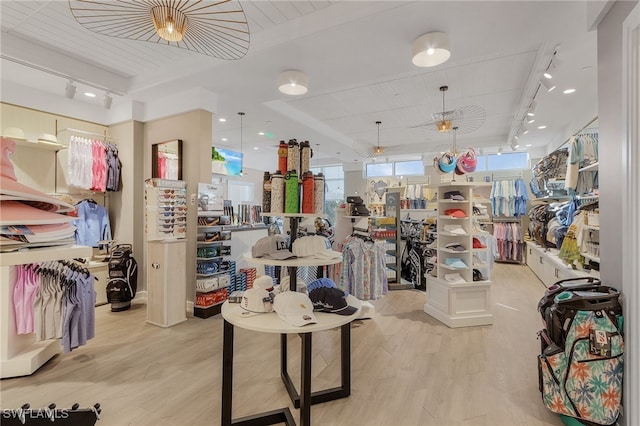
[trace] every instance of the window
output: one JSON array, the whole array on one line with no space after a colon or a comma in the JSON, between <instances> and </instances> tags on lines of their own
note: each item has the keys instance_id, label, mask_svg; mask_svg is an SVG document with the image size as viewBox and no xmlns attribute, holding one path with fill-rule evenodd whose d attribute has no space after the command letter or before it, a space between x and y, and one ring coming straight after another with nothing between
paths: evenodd
<instances>
[{"instance_id":1,"label":"window","mask_svg":"<svg viewBox=\"0 0 640 426\"><path fill-rule=\"evenodd\" d=\"M424 175L424 165L422 160L417 160L415 161L408 161L396 162L394 163L395 169L395 176L418 175Z\"/></svg>"},{"instance_id":2,"label":"window","mask_svg":"<svg viewBox=\"0 0 640 426\"><path fill-rule=\"evenodd\" d=\"M227 190L228 198L232 201L232 205L235 209L240 204L246 203L253 204L255 203L254 192L254 183L230 180L228 182L228 192Z\"/></svg>"},{"instance_id":3,"label":"window","mask_svg":"<svg viewBox=\"0 0 640 426\"><path fill-rule=\"evenodd\" d=\"M493 154L487 156L487 170L503 170L524 169L528 168L528 156L526 152L516 152L514 153L505 153L501 155Z\"/></svg>"},{"instance_id":4,"label":"window","mask_svg":"<svg viewBox=\"0 0 640 426\"><path fill-rule=\"evenodd\" d=\"M367 177L374 177L393 176L393 163L372 163L366 165L366 173Z\"/></svg>"},{"instance_id":5,"label":"window","mask_svg":"<svg viewBox=\"0 0 640 426\"><path fill-rule=\"evenodd\" d=\"M324 208L327 218L331 224L335 224L335 212L336 208L344 199L344 173L342 165L338 166L331 166L311 168L310 169L314 174L323 173L325 180L325 185L326 189L325 194L325 204Z\"/></svg>"}]
</instances>

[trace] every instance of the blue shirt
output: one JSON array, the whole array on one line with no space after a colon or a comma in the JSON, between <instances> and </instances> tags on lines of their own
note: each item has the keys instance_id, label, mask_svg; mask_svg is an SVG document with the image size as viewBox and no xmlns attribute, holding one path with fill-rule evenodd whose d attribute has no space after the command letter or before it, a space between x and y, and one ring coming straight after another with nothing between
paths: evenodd
<instances>
[{"instance_id":1,"label":"blue shirt","mask_svg":"<svg viewBox=\"0 0 640 426\"><path fill-rule=\"evenodd\" d=\"M105 207L90 201L84 200L77 205L78 215L78 219L73 222L76 227L75 236L76 244L93 247L99 247L98 240L111 240L111 231L108 213Z\"/></svg>"}]
</instances>

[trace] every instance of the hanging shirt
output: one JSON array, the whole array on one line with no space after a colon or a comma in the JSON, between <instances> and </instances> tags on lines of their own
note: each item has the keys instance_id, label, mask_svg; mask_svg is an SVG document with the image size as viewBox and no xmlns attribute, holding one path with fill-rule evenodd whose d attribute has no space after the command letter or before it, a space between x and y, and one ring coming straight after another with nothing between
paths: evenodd
<instances>
[{"instance_id":1,"label":"hanging shirt","mask_svg":"<svg viewBox=\"0 0 640 426\"><path fill-rule=\"evenodd\" d=\"M84 200L77 205L78 219L73 222L76 227L76 233L75 238L77 244L86 246L95 247L99 246L98 241L111 239L111 232L109 219L107 211L105 207L93 202Z\"/></svg>"}]
</instances>

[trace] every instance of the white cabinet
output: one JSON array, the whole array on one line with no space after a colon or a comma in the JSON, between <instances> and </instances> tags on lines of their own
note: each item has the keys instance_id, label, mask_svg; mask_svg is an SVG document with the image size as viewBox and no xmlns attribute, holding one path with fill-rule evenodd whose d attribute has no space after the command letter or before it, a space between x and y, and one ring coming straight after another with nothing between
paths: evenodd
<instances>
[{"instance_id":1,"label":"white cabinet","mask_svg":"<svg viewBox=\"0 0 640 426\"><path fill-rule=\"evenodd\" d=\"M425 312L452 328L492 324L493 318L491 311L491 283L487 268L483 268L483 281L473 281L474 264L488 262L486 249L474 248L474 230L472 225L473 201L478 193L487 188L491 184L460 182L453 182L431 186L438 193L437 252L437 277L427 276L427 298L424 308ZM456 191L463 199L444 198L446 193ZM454 276L459 276L459 280L453 280Z\"/></svg>"},{"instance_id":2,"label":"white cabinet","mask_svg":"<svg viewBox=\"0 0 640 426\"><path fill-rule=\"evenodd\" d=\"M147 310L147 322L163 327L169 327L186 320L186 240L169 240L165 241L152 241L148 243L147 256Z\"/></svg>"},{"instance_id":3,"label":"white cabinet","mask_svg":"<svg viewBox=\"0 0 640 426\"><path fill-rule=\"evenodd\" d=\"M545 286L548 287L561 280L582 277L599 277L598 271L590 271L590 272L575 270L564 263L558 256L558 250L553 248L545 249L532 242L526 242L527 252L527 265L536 275Z\"/></svg>"}]
</instances>

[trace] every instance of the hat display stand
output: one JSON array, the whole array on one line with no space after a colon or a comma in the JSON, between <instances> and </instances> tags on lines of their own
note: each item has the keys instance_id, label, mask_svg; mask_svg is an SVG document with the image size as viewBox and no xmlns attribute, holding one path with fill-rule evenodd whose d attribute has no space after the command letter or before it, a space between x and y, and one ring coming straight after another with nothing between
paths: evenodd
<instances>
[{"instance_id":1,"label":"hat display stand","mask_svg":"<svg viewBox=\"0 0 640 426\"><path fill-rule=\"evenodd\" d=\"M473 201L491 187L491 183L477 182L458 182L452 181L431 186L438 193L437 208L438 213L437 224L437 259L435 276L427 275L427 299L423 309L426 313L452 328L493 324L493 317L491 310L491 283L489 273L483 274L481 281L477 273L474 281L474 263L488 264L489 252L486 247L474 248Z\"/></svg>"}]
</instances>

